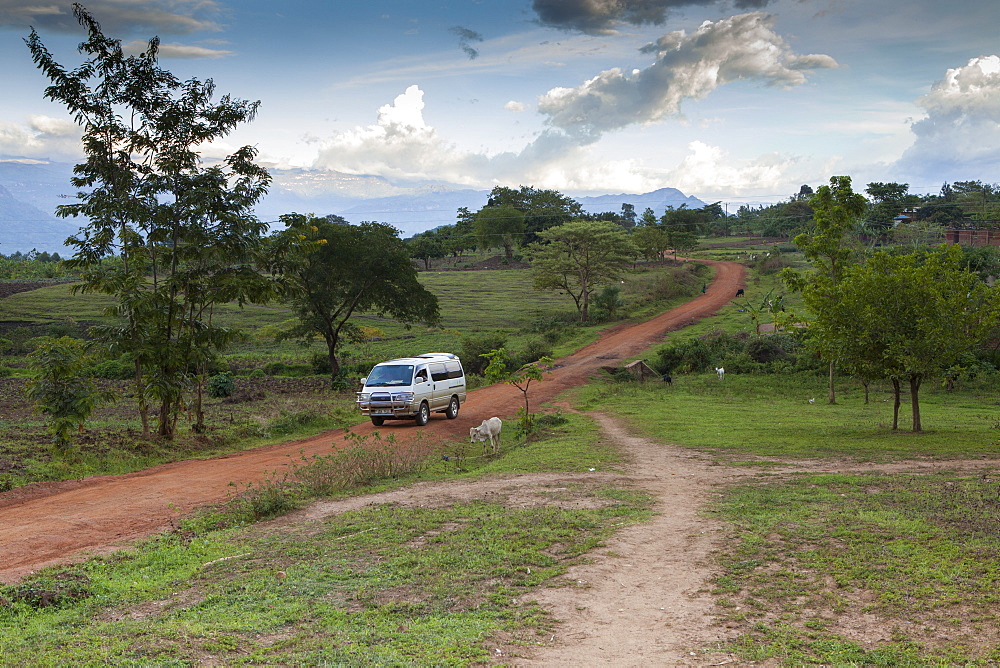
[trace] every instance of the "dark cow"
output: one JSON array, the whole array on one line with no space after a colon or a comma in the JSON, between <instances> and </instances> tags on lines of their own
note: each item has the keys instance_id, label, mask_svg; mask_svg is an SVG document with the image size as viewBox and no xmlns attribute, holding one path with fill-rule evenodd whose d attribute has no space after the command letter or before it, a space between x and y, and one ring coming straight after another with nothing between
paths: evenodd
<instances>
[{"instance_id":1,"label":"dark cow","mask_svg":"<svg viewBox=\"0 0 1000 668\"><path fill-rule=\"evenodd\" d=\"M740 288L741 289L738 289L736 293L736 297L744 296L744 289Z\"/></svg>"}]
</instances>

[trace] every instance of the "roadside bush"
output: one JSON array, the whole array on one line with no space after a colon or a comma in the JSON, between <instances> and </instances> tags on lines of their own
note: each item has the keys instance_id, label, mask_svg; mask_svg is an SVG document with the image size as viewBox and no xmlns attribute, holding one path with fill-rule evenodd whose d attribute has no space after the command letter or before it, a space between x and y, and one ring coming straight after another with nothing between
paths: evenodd
<instances>
[{"instance_id":1,"label":"roadside bush","mask_svg":"<svg viewBox=\"0 0 1000 668\"><path fill-rule=\"evenodd\" d=\"M658 372L662 374L683 373L689 373L697 369L701 370L709 368L709 349L702 339L692 338L686 341L670 346L659 348L650 364Z\"/></svg>"},{"instance_id":2,"label":"roadside bush","mask_svg":"<svg viewBox=\"0 0 1000 668\"><path fill-rule=\"evenodd\" d=\"M745 374L766 373L766 365L756 361L745 351L732 353L719 363L728 372L739 374Z\"/></svg>"},{"instance_id":3,"label":"roadside bush","mask_svg":"<svg viewBox=\"0 0 1000 668\"><path fill-rule=\"evenodd\" d=\"M556 344L565 336L568 330L576 326L578 322L578 315L574 312L559 316L552 316L536 319L525 331L529 333L540 334L545 341L551 344Z\"/></svg>"},{"instance_id":4,"label":"roadside bush","mask_svg":"<svg viewBox=\"0 0 1000 668\"><path fill-rule=\"evenodd\" d=\"M787 359L797 347L797 343L793 337L785 334L774 334L752 339L747 342L746 352L752 360L759 363L768 364L780 359Z\"/></svg>"},{"instance_id":5,"label":"roadside bush","mask_svg":"<svg viewBox=\"0 0 1000 668\"><path fill-rule=\"evenodd\" d=\"M534 339L528 341L525 348L511 357L509 366L512 367L507 370L513 370L519 368L523 365L535 362L544 357L552 357L553 353L552 347L545 340Z\"/></svg>"},{"instance_id":6,"label":"roadside bush","mask_svg":"<svg viewBox=\"0 0 1000 668\"><path fill-rule=\"evenodd\" d=\"M820 368L816 357L803 342L800 334L777 333L761 337L754 337L742 332L734 335L720 330L705 335L660 348L651 362L651 366L661 374L700 372L720 366L733 373L780 373L805 370L812 371Z\"/></svg>"},{"instance_id":7,"label":"roadside bush","mask_svg":"<svg viewBox=\"0 0 1000 668\"><path fill-rule=\"evenodd\" d=\"M506 335L500 332L495 332L463 337L461 343L461 357L463 366L467 373L482 375L489 361L481 355L506 347L507 341Z\"/></svg>"}]
</instances>

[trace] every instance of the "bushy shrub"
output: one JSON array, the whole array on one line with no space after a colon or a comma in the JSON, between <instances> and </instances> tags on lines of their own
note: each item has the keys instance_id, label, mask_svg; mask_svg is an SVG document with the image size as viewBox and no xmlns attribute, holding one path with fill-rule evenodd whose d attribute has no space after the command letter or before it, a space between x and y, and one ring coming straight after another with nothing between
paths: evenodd
<instances>
[{"instance_id":1,"label":"bushy shrub","mask_svg":"<svg viewBox=\"0 0 1000 668\"><path fill-rule=\"evenodd\" d=\"M67 318L66 320L49 324L46 329L46 333L53 338L66 337L77 338L81 338L82 332L81 326L73 318Z\"/></svg>"},{"instance_id":2,"label":"bushy shrub","mask_svg":"<svg viewBox=\"0 0 1000 668\"><path fill-rule=\"evenodd\" d=\"M803 334L777 333L761 337L752 337L746 333L730 334L719 330L709 334L660 348L651 362L654 369L663 374L697 372L706 371L720 366L734 373L778 373L794 371L819 369L817 358L802 340Z\"/></svg>"},{"instance_id":3,"label":"bushy shrub","mask_svg":"<svg viewBox=\"0 0 1000 668\"><path fill-rule=\"evenodd\" d=\"M0 338L0 356L8 353L14 349L14 342L9 339L5 338Z\"/></svg>"},{"instance_id":4,"label":"bushy shrub","mask_svg":"<svg viewBox=\"0 0 1000 668\"><path fill-rule=\"evenodd\" d=\"M553 353L552 347L545 340L534 339L528 341L525 348L519 352L513 354L510 361L511 370L519 368L523 365L535 362L544 357L551 357Z\"/></svg>"},{"instance_id":5,"label":"bushy shrub","mask_svg":"<svg viewBox=\"0 0 1000 668\"><path fill-rule=\"evenodd\" d=\"M626 302L621 295L621 288L617 285L607 285L600 292L594 295L591 303L596 311L596 315L602 320L614 320L625 306Z\"/></svg>"},{"instance_id":6,"label":"bushy shrub","mask_svg":"<svg viewBox=\"0 0 1000 668\"><path fill-rule=\"evenodd\" d=\"M741 351L732 353L719 363L728 372L739 374L745 374L762 373L766 372L766 365L756 361L745 351Z\"/></svg>"},{"instance_id":7,"label":"bushy shrub","mask_svg":"<svg viewBox=\"0 0 1000 668\"><path fill-rule=\"evenodd\" d=\"M90 375L99 378L118 380L132 379L135 375L135 370L133 358L129 355L125 354L116 359L106 360L91 366Z\"/></svg>"},{"instance_id":8,"label":"bushy shrub","mask_svg":"<svg viewBox=\"0 0 1000 668\"><path fill-rule=\"evenodd\" d=\"M540 334L545 341L551 344L558 343L566 334L570 329L577 326L578 322L578 317L576 313L568 313L562 316L553 316L537 319L525 330L530 333Z\"/></svg>"},{"instance_id":9,"label":"bushy shrub","mask_svg":"<svg viewBox=\"0 0 1000 668\"><path fill-rule=\"evenodd\" d=\"M759 363L768 364L780 359L786 359L797 349L797 343L793 337L785 334L775 334L748 340L745 350L752 360Z\"/></svg>"},{"instance_id":10,"label":"bushy shrub","mask_svg":"<svg viewBox=\"0 0 1000 668\"><path fill-rule=\"evenodd\" d=\"M207 387L208 395L213 398L223 398L232 396L235 391L235 384L232 372L227 371L210 377Z\"/></svg>"},{"instance_id":11,"label":"bushy shrub","mask_svg":"<svg viewBox=\"0 0 1000 668\"><path fill-rule=\"evenodd\" d=\"M488 363L487 359L481 356L487 353L507 347L507 336L500 332L493 332L463 337L461 341L461 357L463 366L467 373L482 375Z\"/></svg>"},{"instance_id":12,"label":"bushy shrub","mask_svg":"<svg viewBox=\"0 0 1000 668\"><path fill-rule=\"evenodd\" d=\"M313 375L326 375L331 373L331 369L328 352L315 352L310 359L310 367L311 365Z\"/></svg>"}]
</instances>

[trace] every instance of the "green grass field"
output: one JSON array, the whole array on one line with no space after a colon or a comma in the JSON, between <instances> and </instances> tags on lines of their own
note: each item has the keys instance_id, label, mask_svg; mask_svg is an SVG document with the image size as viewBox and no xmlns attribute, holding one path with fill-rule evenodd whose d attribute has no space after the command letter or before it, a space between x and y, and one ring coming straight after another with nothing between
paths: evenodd
<instances>
[{"instance_id":1,"label":"green grass field","mask_svg":"<svg viewBox=\"0 0 1000 668\"><path fill-rule=\"evenodd\" d=\"M995 397L996 376L967 383L963 389L951 393L927 383L922 391L920 404L924 432L914 434L908 430L910 405L905 397L900 412L900 430L892 432L892 395L888 386L873 386L869 405L864 403L861 385L844 378L838 384L838 404L826 403L827 378L816 375L741 375L728 373L721 382L713 372L676 376L672 384L592 384L576 393L582 407L591 410L606 410L627 420L640 434L689 447L710 451L730 461L758 457L785 459L839 459L879 462L919 458L946 459L994 456L1000 449L1000 408Z\"/></svg>"}]
</instances>

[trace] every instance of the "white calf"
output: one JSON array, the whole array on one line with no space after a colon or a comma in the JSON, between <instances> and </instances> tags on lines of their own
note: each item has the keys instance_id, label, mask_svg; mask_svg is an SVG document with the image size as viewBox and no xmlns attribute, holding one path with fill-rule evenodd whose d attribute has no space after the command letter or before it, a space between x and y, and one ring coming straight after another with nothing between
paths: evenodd
<instances>
[{"instance_id":1,"label":"white calf","mask_svg":"<svg viewBox=\"0 0 1000 668\"><path fill-rule=\"evenodd\" d=\"M499 441L502 425L502 421L497 417L493 417L483 421L479 427L474 427L470 428L470 440L472 443L489 440L490 445L492 452L497 453L499 446Z\"/></svg>"}]
</instances>

